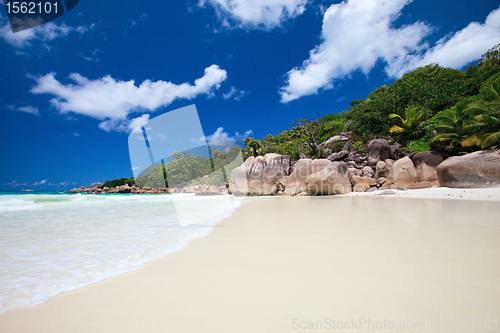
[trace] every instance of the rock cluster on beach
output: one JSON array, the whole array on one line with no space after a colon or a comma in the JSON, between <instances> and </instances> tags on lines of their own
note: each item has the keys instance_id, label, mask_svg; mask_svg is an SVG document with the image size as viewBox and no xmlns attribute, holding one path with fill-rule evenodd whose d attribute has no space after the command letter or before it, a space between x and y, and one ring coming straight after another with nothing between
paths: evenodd
<instances>
[{"instance_id":1,"label":"rock cluster on beach","mask_svg":"<svg viewBox=\"0 0 500 333\"><path fill-rule=\"evenodd\" d=\"M199 195L208 195L227 194L228 192L226 186L215 186L203 185L188 187L179 188L175 187L171 188L158 188L130 186L126 184L121 186L117 186L112 188L106 187L101 188L96 186L86 187L84 186L70 190L67 193L81 193L104 194L116 194L120 193L125 194L129 193L134 194L157 194L180 193L196 193Z\"/></svg>"},{"instance_id":2,"label":"rock cluster on beach","mask_svg":"<svg viewBox=\"0 0 500 333\"><path fill-rule=\"evenodd\" d=\"M390 145L387 140L377 139L369 142L367 154L363 156L352 150L352 145L348 141L340 152L332 153L325 159L311 159L304 156L299 160L292 162L289 155L269 154L249 158L242 164L231 172L230 183L225 186L200 185L180 188L155 188L124 185L111 188L94 185L90 187L80 187L67 192L78 193L82 192L100 194L126 193L139 194L190 193L200 195L228 194L242 195L329 195L390 189L404 190L429 188L435 186L458 188L479 188L500 187L500 150L481 151L451 158L435 151L428 151L405 155L398 144ZM343 137L333 139L345 141Z\"/></svg>"},{"instance_id":3,"label":"rock cluster on beach","mask_svg":"<svg viewBox=\"0 0 500 333\"><path fill-rule=\"evenodd\" d=\"M304 156L298 161L290 163L290 157L276 154L248 158L245 163L232 171L229 192L236 195L326 195L373 191L377 189L396 189L403 190L429 188L435 186L462 188L500 187L500 150L477 152L463 156L450 158L435 151L428 151L405 155L399 145L391 145L386 140L378 139L370 141L366 157L351 151L352 147L348 141L340 152L332 154L325 159L311 159Z\"/></svg>"}]
</instances>

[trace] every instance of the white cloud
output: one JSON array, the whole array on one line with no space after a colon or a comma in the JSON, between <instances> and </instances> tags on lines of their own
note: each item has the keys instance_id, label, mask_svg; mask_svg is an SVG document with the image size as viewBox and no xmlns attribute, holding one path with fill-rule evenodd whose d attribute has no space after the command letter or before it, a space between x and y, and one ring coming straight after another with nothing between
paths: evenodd
<instances>
[{"instance_id":1,"label":"white cloud","mask_svg":"<svg viewBox=\"0 0 500 333\"><path fill-rule=\"evenodd\" d=\"M219 127L213 134L206 137L206 141L209 142L234 142L235 140L234 138L229 136L229 134L223 131L223 127Z\"/></svg>"},{"instance_id":2,"label":"white cloud","mask_svg":"<svg viewBox=\"0 0 500 333\"><path fill-rule=\"evenodd\" d=\"M388 74L394 77L399 77L403 74L416 68L432 63L436 63L444 67L461 68L477 60L489 49L500 41L500 8L491 12L487 17L484 24L474 22L470 23L467 27L438 41L435 46L418 54L409 55L404 63L389 66L387 70Z\"/></svg>"},{"instance_id":3,"label":"white cloud","mask_svg":"<svg viewBox=\"0 0 500 333\"><path fill-rule=\"evenodd\" d=\"M202 7L207 3L213 6L218 16L222 21L222 25L226 27L235 26L245 28L256 28L271 29L281 25L283 21L297 17L303 13L309 0L205 0L200 0L197 6Z\"/></svg>"},{"instance_id":4,"label":"white cloud","mask_svg":"<svg viewBox=\"0 0 500 333\"><path fill-rule=\"evenodd\" d=\"M109 76L94 80L90 80L77 73L70 74L70 77L77 85L70 84L64 85L55 79L55 73L50 73L42 77L35 78L37 85L30 91L35 94L50 94L57 96L51 100L51 104L62 113L72 112L103 120L107 118L126 119L128 113L144 109L152 111L168 105L177 99L192 99L202 94L213 96L213 89L218 89L220 85L227 77L227 72L216 65L213 65L205 69L204 76L195 80L195 84L183 83L179 85L164 81L158 81L154 82L147 80L136 86L134 81L118 81Z\"/></svg>"},{"instance_id":5,"label":"white cloud","mask_svg":"<svg viewBox=\"0 0 500 333\"><path fill-rule=\"evenodd\" d=\"M31 46L31 42L36 40L44 42L67 36L72 32L76 32L82 34L94 28L94 24L87 26L80 26L75 28L64 24L58 25L52 22L45 23L36 27L15 33L13 33L8 20L0 15L0 38L2 38L9 44L17 48L25 48Z\"/></svg>"},{"instance_id":6,"label":"white cloud","mask_svg":"<svg viewBox=\"0 0 500 333\"><path fill-rule=\"evenodd\" d=\"M227 142L234 143L241 140L246 137L247 137L253 133L252 129L247 131L242 135L240 135L237 131L234 136L230 136L226 131L225 133L223 127L219 127L213 134L206 136L201 137L197 139L191 139L192 142L196 142L202 145L207 143L214 142Z\"/></svg>"},{"instance_id":7,"label":"white cloud","mask_svg":"<svg viewBox=\"0 0 500 333\"><path fill-rule=\"evenodd\" d=\"M341 96L343 97L338 98L335 103L340 103L346 100L348 98L345 96Z\"/></svg>"},{"instance_id":8,"label":"white cloud","mask_svg":"<svg viewBox=\"0 0 500 333\"><path fill-rule=\"evenodd\" d=\"M20 183L14 180L13 181L9 183L5 183L4 181L4 183L5 186L18 187L22 187L20 186L24 187L28 186L28 183L24 182L25 183Z\"/></svg>"},{"instance_id":9,"label":"white cloud","mask_svg":"<svg viewBox=\"0 0 500 333\"><path fill-rule=\"evenodd\" d=\"M231 87L230 91L222 95L225 100L231 99L229 98L234 98L234 100L238 101L246 95L249 93L243 90L239 90L234 87Z\"/></svg>"},{"instance_id":10,"label":"white cloud","mask_svg":"<svg viewBox=\"0 0 500 333\"><path fill-rule=\"evenodd\" d=\"M142 116L135 118L131 120L111 119L104 121L99 124L99 128L100 128L108 132L113 131L121 132L130 133L134 130L140 128L145 122L149 121L150 115L148 114L143 114Z\"/></svg>"},{"instance_id":11,"label":"white cloud","mask_svg":"<svg viewBox=\"0 0 500 333\"><path fill-rule=\"evenodd\" d=\"M38 186L43 185L47 183L47 180L43 180L39 182L36 182L32 185L34 186Z\"/></svg>"},{"instance_id":12,"label":"white cloud","mask_svg":"<svg viewBox=\"0 0 500 333\"><path fill-rule=\"evenodd\" d=\"M236 135L235 137L239 140L243 138L245 138L250 136L254 133L253 132L252 130L250 130L246 131L243 135L241 135L237 132L236 131Z\"/></svg>"},{"instance_id":13,"label":"white cloud","mask_svg":"<svg viewBox=\"0 0 500 333\"><path fill-rule=\"evenodd\" d=\"M62 182L60 183L49 183L46 185L51 186L61 186L59 185L64 186L68 183Z\"/></svg>"},{"instance_id":14,"label":"white cloud","mask_svg":"<svg viewBox=\"0 0 500 333\"><path fill-rule=\"evenodd\" d=\"M69 182L61 182L59 183L49 183L46 185L53 186L65 186L69 185Z\"/></svg>"},{"instance_id":15,"label":"white cloud","mask_svg":"<svg viewBox=\"0 0 500 333\"><path fill-rule=\"evenodd\" d=\"M94 80L90 80L77 73L73 73L69 76L76 84L63 84L55 79L55 73L50 73L44 76L34 78L36 85L30 90L34 94L50 94L55 96L49 103L63 114L72 112L102 120L104 121L98 126L105 131L122 131L127 132L131 130L136 122L140 122L143 116L132 120L128 120L128 113L144 110L154 111L159 108L168 105L177 99L186 99L190 100L200 95L206 95L210 97L214 95L213 91L219 88L221 83L227 78L227 72L215 65L206 68L202 77L195 80L193 85L189 83L176 84L164 81L158 81L154 82L147 80L136 86L134 81L120 81L108 76Z\"/></svg>"},{"instance_id":16,"label":"white cloud","mask_svg":"<svg viewBox=\"0 0 500 333\"><path fill-rule=\"evenodd\" d=\"M297 67L287 73L287 85L280 89L281 102L285 103L307 95L317 94L320 89L333 89L333 81L347 77L353 72L359 70L365 74L369 73L380 59L390 63L395 63L405 58L409 53L417 51L423 47L420 43L424 37L431 33L431 28L423 23L419 22L396 29L391 26L402 9L411 0L348 0L350 1L332 5L325 11L322 30L322 43L310 51L310 57Z\"/></svg>"},{"instance_id":17,"label":"white cloud","mask_svg":"<svg viewBox=\"0 0 500 333\"><path fill-rule=\"evenodd\" d=\"M333 88L335 80L345 79L358 70L368 75L378 61L384 61L386 65L385 71L390 77L397 78L406 72L430 63L437 63L442 66L460 68L480 58L481 55L500 40L500 8L491 12L484 24L472 23L462 30L440 40L433 48L423 41L433 31L429 25L419 22L396 29L392 26L404 6L412 0L349 0L338 4L331 5L324 14L322 33L322 43L310 51L310 57L299 66L289 71L286 78L286 85L280 89L281 102L285 103L307 95L317 94L320 90Z\"/></svg>"},{"instance_id":18,"label":"white cloud","mask_svg":"<svg viewBox=\"0 0 500 333\"><path fill-rule=\"evenodd\" d=\"M201 145L205 145L206 143L206 137L204 136L201 137L197 139L193 138L192 137L191 142L193 142L197 143Z\"/></svg>"},{"instance_id":19,"label":"white cloud","mask_svg":"<svg viewBox=\"0 0 500 333\"><path fill-rule=\"evenodd\" d=\"M82 53L79 54L80 57L88 61L89 62L97 62L100 60L98 56L99 53L103 53L98 49L96 47L96 49L87 56L86 56Z\"/></svg>"},{"instance_id":20,"label":"white cloud","mask_svg":"<svg viewBox=\"0 0 500 333\"><path fill-rule=\"evenodd\" d=\"M7 106L7 108L13 111L23 112L38 116L39 116L39 109L35 107L29 106L18 107L11 105Z\"/></svg>"}]
</instances>

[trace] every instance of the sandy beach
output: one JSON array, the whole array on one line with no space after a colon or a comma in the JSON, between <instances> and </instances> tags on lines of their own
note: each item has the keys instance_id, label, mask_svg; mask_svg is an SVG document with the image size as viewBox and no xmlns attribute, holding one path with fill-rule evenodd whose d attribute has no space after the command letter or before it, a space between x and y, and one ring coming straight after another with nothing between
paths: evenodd
<instances>
[{"instance_id":1,"label":"sandy beach","mask_svg":"<svg viewBox=\"0 0 500 333\"><path fill-rule=\"evenodd\" d=\"M439 195L440 189L407 192L403 195L356 195L320 197L248 197L232 216L219 222L208 236L194 240L185 248L152 261L137 271L120 275L81 289L61 294L40 305L12 310L0 315L0 332L275 332L316 331L338 329L364 331L394 331L404 327L407 332L453 331L453 318L458 318L480 331L494 331L500 310L500 219L499 190L477 190L491 200L448 200L450 191ZM434 198L409 198L410 193L418 197L433 194ZM483 329L489 319L491 330Z\"/></svg>"}]
</instances>

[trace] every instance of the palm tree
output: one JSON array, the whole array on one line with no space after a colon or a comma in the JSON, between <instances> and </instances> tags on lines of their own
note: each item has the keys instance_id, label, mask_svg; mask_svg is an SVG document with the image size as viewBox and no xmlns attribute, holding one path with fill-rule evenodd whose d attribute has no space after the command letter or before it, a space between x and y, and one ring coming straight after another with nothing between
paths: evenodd
<instances>
[{"instance_id":1,"label":"palm tree","mask_svg":"<svg viewBox=\"0 0 500 333\"><path fill-rule=\"evenodd\" d=\"M467 135L471 132L467 127L469 124L469 115L466 108L468 102L464 101L458 103L455 109L448 109L437 115L434 119L438 122L434 129L437 133L432 138L429 142L448 142L448 149L456 152L460 151L469 144L463 142L468 138Z\"/></svg>"},{"instance_id":2,"label":"palm tree","mask_svg":"<svg viewBox=\"0 0 500 333\"><path fill-rule=\"evenodd\" d=\"M465 111L469 114L473 116L475 121L464 127L464 129L472 134L468 139L463 142L463 146L471 146L475 145L481 149L496 148L500 142L500 83L493 83L492 86L487 89L487 101L482 101L471 106Z\"/></svg>"},{"instance_id":3,"label":"palm tree","mask_svg":"<svg viewBox=\"0 0 500 333\"><path fill-rule=\"evenodd\" d=\"M423 133L421 130L422 126L425 122L423 120L427 113L427 110L420 108L416 106L408 106L405 110L405 120L400 115L396 114L390 114L389 117L391 119L397 119L401 121L401 126L393 125L390 130L390 133L400 133L409 138L417 136Z\"/></svg>"},{"instance_id":4,"label":"palm tree","mask_svg":"<svg viewBox=\"0 0 500 333\"><path fill-rule=\"evenodd\" d=\"M262 146L259 140L257 140L248 137L243 140L244 145L246 145L250 150L253 156L256 157L262 152Z\"/></svg>"}]
</instances>

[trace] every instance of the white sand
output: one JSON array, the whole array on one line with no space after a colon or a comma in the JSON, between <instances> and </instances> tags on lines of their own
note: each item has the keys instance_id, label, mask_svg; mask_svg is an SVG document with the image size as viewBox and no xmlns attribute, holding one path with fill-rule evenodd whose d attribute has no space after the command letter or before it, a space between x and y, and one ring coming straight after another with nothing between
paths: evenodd
<instances>
[{"instance_id":1,"label":"white sand","mask_svg":"<svg viewBox=\"0 0 500 333\"><path fill-rule=\"evenodd\" d=\"M209 236L194 241L182 250L155 260L138 271L121 275L82 289L62 294L41 305L9 311L0 316L0 332L258 332L297 332L306 327L327 328L332 320L353 323L359 327L363 319L374 322L370 330L365 323L358 332L395 332L400 325L426 325L406 332L457 332L448 328L448 319L457 318L475 319L475 329L479 332L479 322L500 317L500 205L494 201L408 199L403 196L354 195L332 197L250 198L231 217L220 222ZM374 325L384 322L395 325L393 330L375 329ZM439 194L440 188L406 193ZM430 328L431 323L440 320L440 330Z\"/></svg>"},{"instance_id":2,"label":"white sand","mask_svg":"<svg viewBox=\"0 0 500 333\"><path fill-rule=\"evenodd\" d=\"M348 195L355 196L369 196L386 195L392 192L397 196L411 198L428 198L451 199L473 200L488 201L500 201L500 188L463 189L450 188L444 187L434 187L432 188L403 191L399 190L379 190L372 192L352 193Z\"/></svg>"}]
</instances>

